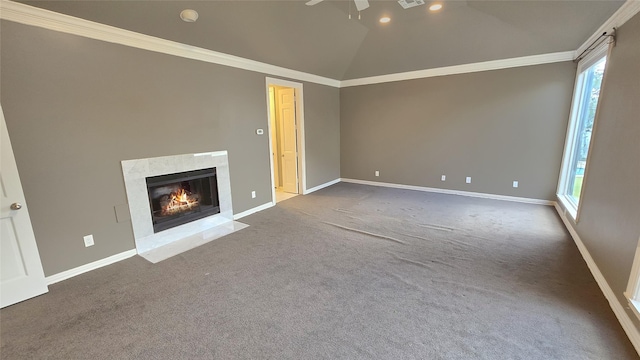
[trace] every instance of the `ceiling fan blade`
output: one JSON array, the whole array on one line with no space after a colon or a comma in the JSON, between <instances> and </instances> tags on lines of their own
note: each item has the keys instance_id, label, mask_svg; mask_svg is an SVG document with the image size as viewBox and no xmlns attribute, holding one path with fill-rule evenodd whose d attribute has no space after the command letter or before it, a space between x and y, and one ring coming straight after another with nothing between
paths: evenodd
<instances>
[{"instance_id":1,"label":"ceiling fan blade","mask_svg":"<svg viewBox=\"0 0 640 360\"><path fill-rule=\"evenodd\" d=\"M358 11L361 11L369 7L369 3L368 0L354 0L356 7Z\"/></svg>"},{"instance_id":2,"label":"ceiling fan blade","mask_svg":"<svg viewBox=\"0 0 640 360\"><path fill-rule=\"evenodd\" d=\"M323 1L324 0L311 0L307 2L306 1L306 5L311 6L315 5Z\"/></svg>"}]
</instances>

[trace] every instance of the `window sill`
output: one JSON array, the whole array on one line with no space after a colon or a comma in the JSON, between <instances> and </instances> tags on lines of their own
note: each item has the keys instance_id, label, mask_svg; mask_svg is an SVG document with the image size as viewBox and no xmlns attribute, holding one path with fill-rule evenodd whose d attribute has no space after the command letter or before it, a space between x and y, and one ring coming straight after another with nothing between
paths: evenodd
<instances>
[{"instance_id":1,"label":"window sill","mask_svg":"<svg viewBox=\"0 0 640 360\"><path fill-rule=\"evenodd\" d=\"M570 200L569 200L568 196L558 194L557 196L562 206L565 210L565 214L568 214L575 223L577 223L577 206Z\"/></svg>"},{"instance_id":2,"label":"window sill","mask_svg":"<svg viewBox=\"0 0 640 360\"><path fill-rule=\"evenodd\" d=\"M640 301L631 299L627 294L626 292L625 295L627 298L628 302L630 306L629 307L638 319L640 320Z\"/></svg>"}]
</instances>

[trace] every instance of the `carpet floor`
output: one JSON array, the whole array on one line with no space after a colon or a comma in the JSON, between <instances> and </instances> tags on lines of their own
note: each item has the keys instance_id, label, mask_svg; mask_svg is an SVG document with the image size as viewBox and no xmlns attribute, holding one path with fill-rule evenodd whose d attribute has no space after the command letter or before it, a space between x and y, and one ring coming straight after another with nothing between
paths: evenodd
<instances>
[{"instance_id":1,"label":"carpet floor","mask_svg":"<svg viewBox=\"0 0 640 360\"><path fill-rule=\"evenodd\" d=\"M153 265L137 256L52 285L48 294L0 310L1 359L523 359L639 359L555 211L552 207L342 183L305 196L298 196L241 220L250 227Z\"/></svg>"}]
</instances>

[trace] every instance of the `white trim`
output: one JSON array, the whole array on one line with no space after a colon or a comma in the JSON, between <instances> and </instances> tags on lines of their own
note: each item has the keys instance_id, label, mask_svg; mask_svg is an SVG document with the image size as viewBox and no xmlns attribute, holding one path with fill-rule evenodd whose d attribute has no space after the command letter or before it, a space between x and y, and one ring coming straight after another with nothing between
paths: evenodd
<instances>
[{"instance_id":1,"label":"white trim","mask_svg":"<svg viewBox=\"0 0 640 360\"><path fill-rule=\"evenodd\" d=\"M269 142L269 157L271 173L272 203L276 203L275 185L272 140L271 142L273 131L271 128L271 117L269 93L269 85L294 88L296 111L296 128L297 130L296 137L298 168L298 194L306 194L307 190L306 183L306 154L305 147L304 116L304 101L303 84L291 81L275 78L265 77L267 104L267 114Z\"/></svg>"},{"instance_id":2,"label":"white trim","mask_svg":"<svg viewBox=\"0 0 640 360\"><path fill-rule=\"evenodd\" d=\"M569 120L568 122L561 166L556 194L559 200L575 222L579 222L580 211L582 202L575 203L566 193L570 176L572 162L576 151L578 151L576 142L579 136L578 132L579 119L587 104L582 103L585 88L585 80L583 73L603 58L609 58L612 47L604 42L582 59L577 66ZM589 167L594 141L590 141L587 156L581 189L580 197L584 194L588 177ZM598 101L591 134L591 140L596 135L600 108L600 101ZM605 63L604 73L600 89L604 89L606 81L606 74L608 67Z\"/></svg>"},{"instance_id":3,"label":"white trim","mask_svg":"<svg viewBox=\"0 0 640 360\"><path fill-rule=\"evenodd\" d=\"M267 120L268 124L267 127L268 143L269 153L270 175L272 198L272 203L275 204L277 203L276 194L275 173L274 152L273 143L274 129L272 129L272 125L274 121L272 118L272 112L276 112L272 108L272 106L275 106L275 90L274 88L273 97L274 100L272 104L269 80L267 77L266 82L267 111Z\"/></svg>"},{"instance_id":4,"label":"white trim","mask_svg":"<svg viewBox=\"0 0 640 360\"><path fill-rule=\"evenodd\" d=\"M636 249L628 283L627 288L624 294L626 297L633 312L640 321L640 238Z\"/></svg>"},{"instance_id":5,"label":"white trim","mask_svg":"<svg viewBox=\"0 0 640 360\"><path fill-rule=\"evenodd\" d=\"M342 179L338 178L337 179L330 181L314 187L306 190L307 191L302 194L305 195L306 195L311 193L317 191L335 184L340 182L341 180Z\"/></svg>"},{"instance_id":6,"label":"white trim","mask_svg":"<svg viewBox=\"0 0 640 360\"><path fill-rule=\"evenodd\" d=\"M391 82L441 76L477 72L527 66L569 61L574 59L574 51L559 52L528 56L496 60L459 65L428 69L399 73L340 81L340 88L347 87Z\"/></svg>"},{"instance_id":7,"label":"white trim","mask_svg":"<svg viewBox=\"0 0 640 360\"><path fill-rule=\"evenodd\" d=\"M23 24L132 47L226 66L330 86L337 88L441 76L502 69L559 62L572 60L605 31L609 31L614 27L619 27L640 11L640 0L628 0L590 37L576 50L488 61L384 75L342 81L256 61L138 33L59 13L7 0L0 0L0 18Z\"/></svg>"},{"instance_id":8,"label":"white trim","mask_svg":"<svg viewBox=\"0 0 640 360\"><path fill-rule=\"evenodd\" d=\"M640 11L640 1L636 0L627 0L624 4L591 35L575 52L573 57L576 58L590 45L600 36L605 32L610 33L614 27L620 27Z\"/></svg>"},{"instance_id":9,"label":"white trim","mask_svg":"<svg viewBox=\"0 0 640 360\"><path fill-rule=\"evenodd\" d=\"M620 303L606 280L584 244L566 216L561 206L557 202L554 206L565 226L569 232L582 256L605 297L608 301L613 311L636 351L640 355L640 334L628 314L624 309L624 305Z\"/></svg>"},{"instance_id":10,"label":"white trim","mask_svg":"<svg viewBox=\"0 0 640 360\"><path fill-rule=\"evenodd\" d=\"M59 13L7 0L0 0L0 18L19 23L71 34L108 42L156 52L237 68L262 73L270 74L339 88L340 81L333 79L273 65L176 42L138 33Z\"/></svg>"},{"instance_id":11,"label":"white trim","mask_svg":"<svg viewBox=\"0 0 640 360\"><path fill-rule=\"evenodd\" d=\"M557 196L558 200L562 205L565 210L565 213L569 213L569 215L573 221L577 223L578 221L577 222L578 207L574 204L573 203L566 194L561 194L559 193L555 195ZM583 179L583 185L584 183L584 177Z\"/></svg>"},{"instance_id":12,"label":"white trim","mask_svg":"<svg viewBox=\"0 0 640 360\"><path fill-rule=\"evenodd\" d=\"M132 249L93 262L68 270L49 276L45 278L47 285L50 285L93 270L106 266L137 255L136 249Z\"/></svg>"},{"instance_id":13,"label":"white trim","mask_svg":"<svg viewBox=\"0 0 640 360\"><path fill-rule=\"evenodd\" d=\"M640 319L640 302L636 300L633 300L629 295L629 293L625 292L624 294L627 298L629 303L629 307L637 318Z\"/></svg>"},{"instance_id":14,"label":"white trim","mask_svg":"<svg viewBox=\"0 0 640 360\"><path fill-rule=\"evenodd\" d=\"M446 189L425 187L419 186L399 184L379 182L370 181L345 178L341 178L342 182L385 187L403 189L446 194L482 198L507 201L532 204L553 206L556 202L548 200L529 198L483 193Z\"/></svg>"},{"instance_id":15,"label":"white trim","mask_svg":"<svg viewBox=\"0 0 640 360\"><path fill-rule=\"evenodd\" d=\"M632 267L628 284L626 291L628 299L638 299L640 296L640 238L636 248L634 257L634 261Z\"/></svg>"},{"instance_id":16,"label":"white trim","mask_svg":"<svg viewBox=\"0 0 640 360\"><path fill-rule=\"evenodd\" d=\"M247 210L240 213L236 214L233 216L234 220L237 220L255 213L269 208L274 206L276 202L269 202L264 204Z\"/></svg>"},{"instance_id":17,"label":"white trim","mask_svg":"<svg viewBox=\"0 0 640 360\"><path fill-rule=\"evenodd\" d=\"M266 78L268 83L268 84L278 86L294 88L300 87L303 85L298 82L291 81L282 79L268 77Z\"/></svg>"},{"instance_id":18,"label":"white trim","mask_svg":"<svg viewBox=\"0 0 640 360\"><path fill-rule=\"evenodd\" d=\"M575 220L577 215L577 207L572 206L568 201L564 199L568 180L566 175L569 171L570 159L575 147L574 145L575 137L571 135L575 133L576 122L572 120L576 118L579 106L577 103L579 95L582 91L580 72L580 66L578 66L576 73L570 111L570 117L568 121L561 165L557 186L556 193L563 205L571 211L572 218Z\"/></svg>"},{"instance_id":19,"label":"white trim","mask_svg":"<svg viewBox=\"0 0 640 360\"><path fill-rule=\"evenodd\" d=\"M340 88L354 86L466 73L535 65L573 60L577 55L598 36L607 29L620 26L640 10L640 0L627 0L599 29L578 50L519 57L451 66L347 80L342 81L260 62L248 59L138 33L99 23L7 0L0 0L0 18L19 23L132 47L216 64L278 76Z\"/></svg>"},{"instance_id":20,"label":"white trim","mask_svg":"<svg viewBox=\"0 0 640 360\"><path fill-rule=\"evenodd\" d=\"M292 86L295 90L296 120L297 136L298 166L299 172L298 177L299 181L298 188L300 194L304 194L307 188L306 181L306 152L304 110L304 102L303 85L299 84L298 86ZM283 84L283 81L279 82Z\"/></svg>"}]
</instances>

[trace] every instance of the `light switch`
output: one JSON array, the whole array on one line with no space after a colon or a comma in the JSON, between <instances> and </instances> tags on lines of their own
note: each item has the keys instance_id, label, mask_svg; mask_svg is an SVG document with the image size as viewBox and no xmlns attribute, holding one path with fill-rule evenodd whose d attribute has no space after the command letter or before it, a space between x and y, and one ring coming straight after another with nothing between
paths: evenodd
<instances>
[{"instance_id":1,"label":"light switch","mask_svg":"<svg viewBox=\"0 0 640 360\"><path fill-rule=\"evenodd\" d=\"M264 134L264 130L262 129L257 129L256 132L257 135L262 135Z\"/></svg>"}]
</instances>

